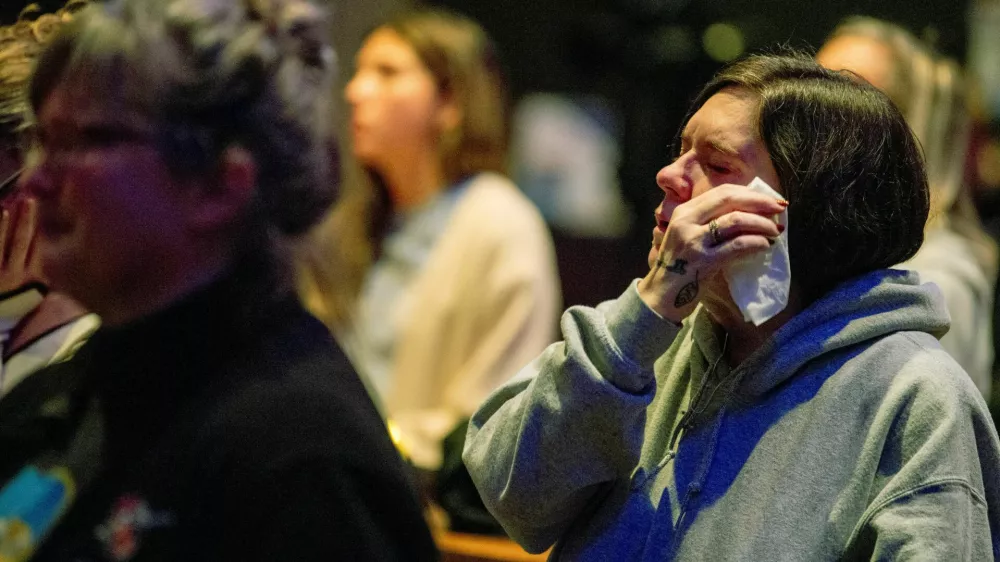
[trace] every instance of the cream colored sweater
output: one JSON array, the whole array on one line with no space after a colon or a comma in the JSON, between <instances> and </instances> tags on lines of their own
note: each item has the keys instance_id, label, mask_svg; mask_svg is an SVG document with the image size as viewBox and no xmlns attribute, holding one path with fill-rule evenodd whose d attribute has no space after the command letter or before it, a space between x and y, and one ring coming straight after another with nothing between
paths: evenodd
<instances>
[{"instance_id":1,"label":"cream colored sweater","mask_svg":"<svg viewBox=\"0 0 1000 562\"><path fill-rule=\"evenodd\" d=\"M506 178L496 174L481 174L474 178L456 205L441 236L406 297L407 317L396 345L390 388L382 406L399 432L400 446L416 465L432 470L441 467L441 440L462 419L470 416L485 398L554 341L562 301L553 244L547 228L536 207Z\"/></svg>"}]
</instances>

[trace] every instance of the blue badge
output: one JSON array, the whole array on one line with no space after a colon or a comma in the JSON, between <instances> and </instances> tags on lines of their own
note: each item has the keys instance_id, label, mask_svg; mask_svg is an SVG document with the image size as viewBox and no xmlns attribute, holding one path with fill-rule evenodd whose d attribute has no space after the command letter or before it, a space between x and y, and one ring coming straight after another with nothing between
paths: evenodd
<instances>
[{"instance_id":1,"label":"blue badge","mask_svg":"<svg viewBox=\"0 0 1000 562\"><path fill-rule=\"evenodd\" d=\"M0 492L0 562L25 562L73 501L76 492L71 473L63 466L42 471L37 466L29 465L20 471Z\"/></svg>"}]
</instances>

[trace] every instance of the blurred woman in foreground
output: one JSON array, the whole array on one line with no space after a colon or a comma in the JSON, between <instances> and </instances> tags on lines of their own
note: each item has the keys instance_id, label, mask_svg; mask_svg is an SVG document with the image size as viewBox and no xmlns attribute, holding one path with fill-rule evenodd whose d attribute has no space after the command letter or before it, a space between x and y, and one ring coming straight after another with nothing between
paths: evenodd
<instances>
[{"instance_id":1,"label":"blurred woman in foreground","mask_svg":"<svg viewBox=\"0 0 1000 562\"><path fill-rule=\"evenodd\" d=\"M291 282L289 247L318 220L334 197L337 180L329 174L329 112L334 60L326 35L329 23L321 7L299 0L114 0L93 4L78 13L42 54L30 86L30 103L37 118L35 147L21 184L38 202L40 252L44 271L54 285L100 315L104 323L73 360L80 369L65 400L41 404L18 419L22 426L0 428L20 449L4 444L0 528L12 535L0 538L9 559L23 560L41 539L40 560L434 560L434 547L403 466L363 385L324 327L301 308Z\"/></svg>"}]
</instances>

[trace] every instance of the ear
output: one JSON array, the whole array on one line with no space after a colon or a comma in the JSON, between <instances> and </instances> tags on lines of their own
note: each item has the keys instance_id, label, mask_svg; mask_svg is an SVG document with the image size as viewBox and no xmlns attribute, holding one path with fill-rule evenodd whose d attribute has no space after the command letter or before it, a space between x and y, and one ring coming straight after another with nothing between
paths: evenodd
<instances>
[{"instance_id":1,"label":"ear","mask_svg":"<svg viewBox=\"0 0 1000 562\"><path fill-rule=\"evenodd\" d=\"M437 119L439 130L443 133L453 131L459 128L461 124L463 116L463 111L455 97L454 93L445 91L441 95L440 104L437 111Z\"/></svg>"},{"instance_id":2,"label":"ear","mask_svg":"<svg viewBox=\"0 0 1000 562\"><path fill-rule=\"evenodd\" d=\"M190 201L189 225L194 231L209 232L227 228L235 224L244 214L254 198L258 174L256 161L248 150L239 146L231 146L226 148L220 156L217 171L211 182L206 182L197 189L192 190L193 195Z\"/></svg>"}]
</instances>

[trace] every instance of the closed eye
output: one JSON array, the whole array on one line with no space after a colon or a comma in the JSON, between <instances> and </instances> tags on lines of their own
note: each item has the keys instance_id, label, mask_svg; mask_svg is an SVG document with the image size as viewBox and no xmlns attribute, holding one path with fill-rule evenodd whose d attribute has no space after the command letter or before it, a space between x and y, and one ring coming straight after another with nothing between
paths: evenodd
<instances>
[{"instance_id":1,"label":"closed eye","mask_svg":"<svg viewBox=\"0 0 1000 562\"><path fill-rule=\"evenodd\" d=\"M728 167L710 163L705 166L712 172L718 174L727 174L733 171Z\"/></svg>"}]
</instances>

